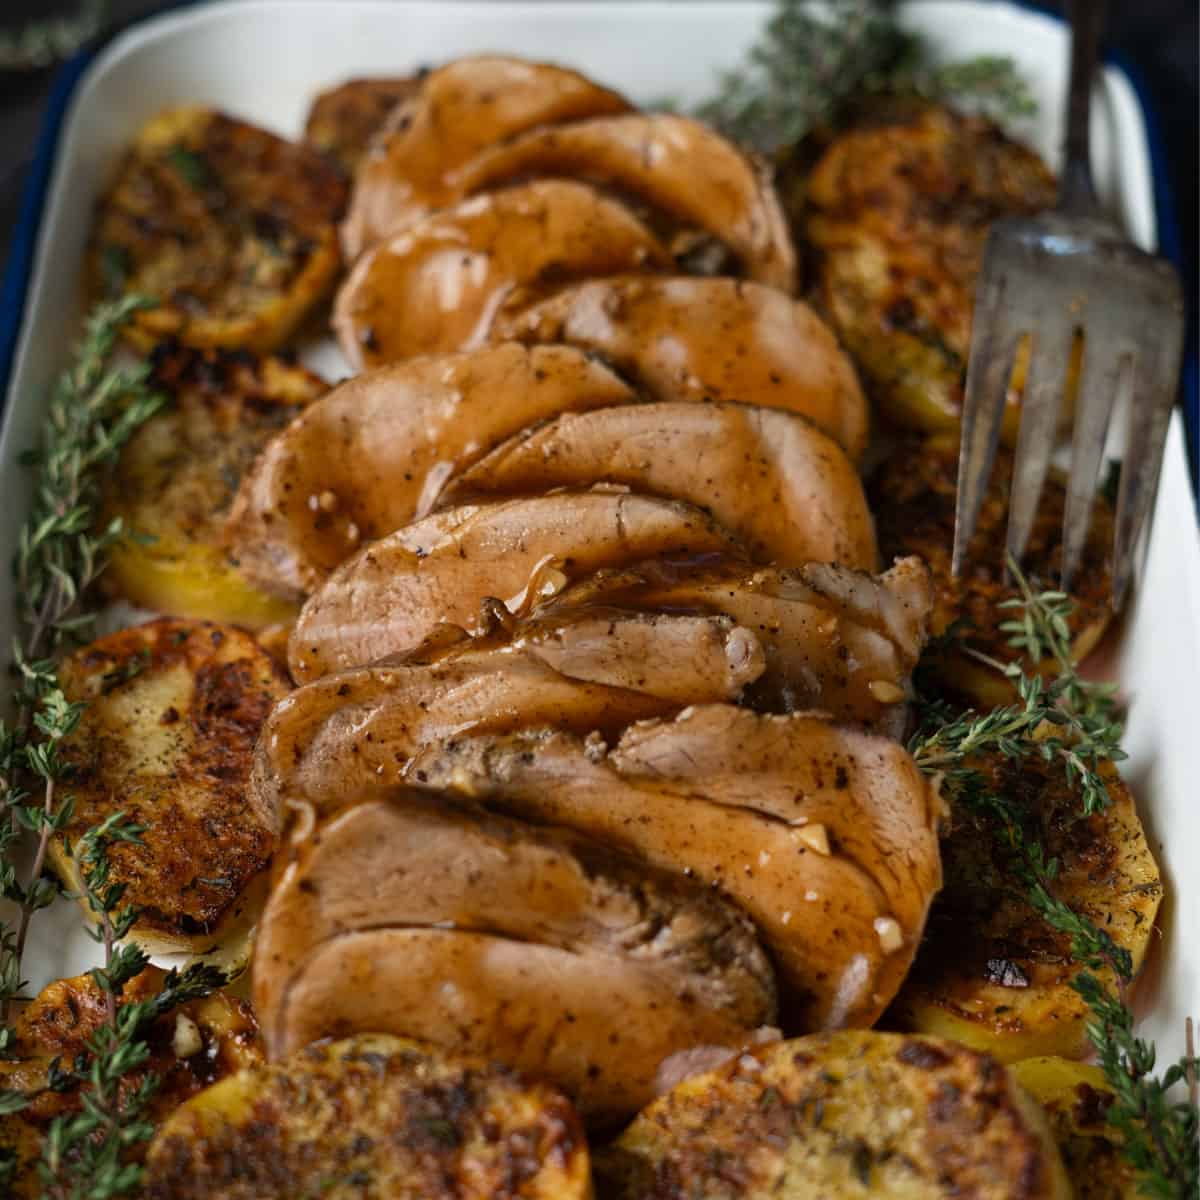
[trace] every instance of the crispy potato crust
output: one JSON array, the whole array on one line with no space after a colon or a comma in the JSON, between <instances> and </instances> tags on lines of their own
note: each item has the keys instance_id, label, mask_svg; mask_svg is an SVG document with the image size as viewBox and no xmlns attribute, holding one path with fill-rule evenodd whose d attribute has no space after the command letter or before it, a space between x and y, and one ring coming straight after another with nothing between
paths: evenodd
<instances>
[{"instance_id":1,"label":"crispy potato crust","mask_svg":"<svg viewBox=\"0 0 1200 1200\"><path fill-rule=\"evenodd\" d=\"M157 298L159 307L137 314L128 334L141 350L170 335L194 345L272 349L280 345L329 290L340 263L336 225L348 195L340 171L318 153L208 108L166 110L143 127L99 207L86 264L93 295L111 297L134 292Z\"/></svg>"},{"instance_id":2,"label":"crispy potato crust","mask_svg":"<svg viewBox=\"0 0 1200 1200\"><path fill-rule=\"evenodd\" d=\"M124 900L144 910L136 934L153 948L200 951L253 917L255 885L264 873L274 846L274 826L256 808L247 787L254 745L263 719L289 688L282 671L248 634L229 626L164 618L102 638L77 652L61 666L59 676L68 700L89 702L77 731L62 743L76 808L64 835L72 842L115 810L147 828L142 846L120 845L110 851L114 880L128 884ZM51 842L51 860L66 881L74 880L74 862L66 856L62 838Z\"/></svg>"},{"instance_id":3,"label":"crispy potato crust","mask_svg":"<svg viewBox=\"0 0 1200 1200\"><path fill-rule=\"evenodd\" d=\"M353 176L369 145L397 105L415 96L421 88L423 74L396 78L365 78L353 79L318 94L310 107L305 126L305 142L336 161L348 176Z\"/></svg>"},{"instance_id":4,"label":"crispy potato crust","mask_svg":"<svg viewBox=\"0 0 1200 1200\"><path fill-rule=\"evenodd\" d=\"M970 332L972 299L988 229L997 218L1039 212L1055 202L1055 180L1041 160L982 118L960 115L943 107L903 105L885 112L877 108L830 142L807 178L800 224L815 263L814 294L863 374L865 383L885 414L897 424L930 432L958 428ZM1010 432L1015 431L1016 386L1011 392Z\"/></svg>"},{"instance_id":5,"label":"crispy potato crust","mask_svg":"<svg viewBox=\"0 0 1200 1200\"><path fill-rule=\"evenodd\" d=\"M202 350L171 343L158 346L152 357L152 384L167 394L171 404L138 429L106 484L105 521L120 517L130 535L111 548L105 586L137 606L172 615L230 621L254 628L295 619L296 606L260 590L243 577L223 546L225 524L241 476L250 468L263 446L307 404L328 390L324 381L308 370L277 357L259 356L247 351Z\"/></svg>"},{"instance_id":6,"label":"crispy potato crust","mask_svg":"<svg viewBox=\"0 0 1200 1200\"><path fill-rule=\"evenodd\" d=\"M545 1085L525 1083L510 1071L474 1058L453 1058L420 1042L368 1034L339 1042L314 1044L279 1064L242 1073L213 1088L176 1112L154 1141L149 1152L146 1200L298 1200L302 1197L342 1200L586 1200L591 1194L588 1151L578 1119L567 1099Z\"/></svg>"},{"instance_id":7,"label":"crispy potato crust","mask_svg":"<svg viewBox=\"0 0 1200 1200\"><path fill-rule=\"evenodd\" d=\"M1081 969L1070 953L1070 937L1049 929L1015 893L1012 863L1003 850L1003 833L993 818L958 807L941 844L946 885L934 901L921 951L889 1018L902 1027L956 1039L1010 1062L1033 1055L1057 1054L1078 1058L1087 1052L1086 1005L1069 985ZM1026 836L1061 864L1051 892L1108 933L1132 955L1136 971L1149 945L1162 891L1161 880L1137 816L1133 797L1110 764L1103 769L1113 803L1104 813L1083 817L1077 790L1066 784L1060 763L989 761L983 763L998 791L1027 814Z\"/></svg>"},{"instance_id":8,"label":"crispy potato crust","mask_svg":"<svg viewBox=\"0 0 1200 1200\"><path fill-rule=\"evenodd\" d=\"M1016 1063L1012 1069L1019 1083L1043 1108L1060 1151L1077 1200L1131 1200L1140 1195L1136 1173L1121 1152L1119 1136L1104 1116L1113 1098L1101 1068L1054 1057L1039 1057Z\"/></svg>"},{"instance_id":9,"label":"crispy potato crust","mask_svg":"<svg viewBox=\"0 0 1200 1200\"><path fill-rule=\"evenodd\" d=\"M950 572L957 488L958 440L947 434L925 440L910 439L900 444L870 481L868 492L883 561L916 553L931 569L935 597L929 632L936 638L956 620L966 621L965 646L1007 663L1021 657L998 626L1015 615L999 607L1003 601L1020 597L1019 589L1005 584L1003 555L1013 456L1002 447L962 575L956 580ZM1076 661L1083 660L1099 641L1111 618L1111 549L1113 541L1113 517L1110 503L1098 496L1093 508L1092 524L1070 597L1075 607L1069 622ZM1061 559L1065 485L1060 473L1048 477L1022 566L1035 591L1057 586ZM949 691L985 708L1007 703L1015 696L1011 683L991 668L951 648L925 657Z\"/></svg>"},{"instance_id":10,"label":"crispy potato crust","mask_svg":"<svg viewBox=\"0 0 1200 1200\"><path fill-rule=\"evenodd\" d=\"M981 1200L1071 1196L1063 1168L1037 1106L1023 1096L1010 1074L989 1058L943 1040L854 1031L779 1042L731 1060L713 1072L689 1079L646 1109L597 1163L602 1178L613 1181L613 1196L629 1200L766 1200L815 1200L826 1197L974 1197Z\"/></svg>"},{"instance_id":11,"label":"crispy potato crust","mask_svg":"<svg viewBox=\"0 0 1200 1200\"><path fill-rule=\"evenodd\" d=\"M30 1200L41 1193L35 1167L47 1129L54 1117L79 1111L79 1093L46 1091L50 1062L56 1058L71 1062L106 1018L105 997L89 974L50 983L16 1018L11 1058L0 1062L0 1088L40 1092L31 1105L17 1115L0 1118L0 1148L14 1149L19 1157L11 1195L16 1200ZM257 1023L249 1004L218 992L202 1000L186 1003L159 1018L146 1033L151 1057L123 1079L122 1092L132 1091L149 1072L161 1080L146 1110L146 1119L157 1126L180 1104L224 1077L264 1061ZM133 1003L159 993L166 972L151 965L126 986L120 1003Z\"/></svg>"}]
</instances>

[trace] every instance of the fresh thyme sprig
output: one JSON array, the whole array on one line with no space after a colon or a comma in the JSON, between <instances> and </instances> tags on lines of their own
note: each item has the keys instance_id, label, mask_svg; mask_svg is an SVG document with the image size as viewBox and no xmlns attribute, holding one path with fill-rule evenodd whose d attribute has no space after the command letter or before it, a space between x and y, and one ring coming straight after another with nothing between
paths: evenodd
<instances>
[{"instance_id":1,"label":"fresh thyme sprig","mask_svg":"<svg viewBox=\"0 0 1200 1200\"><path fill-rule=\"evenodd\" d=\"M21 532L13 565L18 631L13 648L16 714L11 723L0 721L0 895L16 903L19 913L15 932L0 924L0 1027L6 1026L13 1002L22 991L21 964L32 916L55 899L57 887L42 876L50 840L65 828L71 817L70 801L59 794L64 771L58 748L77 727L84 706L69 701L58 686L54 657L66 644L87 635L92 617L79 604L102 570L106 551L123 532L118 520L97 531L100 478L138 427L162 406L163 398L149 389L147 364L116 368L110 364L122 329L150 302L138 296L98 307L89 318L73 364L56 382L44 424L40 448L24 457L37 471L32 510ZM22 828L37 838L32 867L23 884L11 860ZM0 1028L0 1049L10 1041L8 1033Z\"/></svg>"},{"instance_id":2,"label":"fresh thyme sprig","mask_svg":"<svg viewBox=\"0 0 1200 1200\"><path fill-rule=\"evenodd\" d=\"M119 843L140 844L143 829L118 811L84 834L73 853L87 904L95 916L97 928L90 933L104 948L104 966L92 969L91 976L106 998L106 1021L88 1042L87 1051L66 1071L58 1061L50 1066L54 1090L77 1091L82 1111L54 1119L47 1133L38 1169L46 1200L106 1200L131 1193L143 1181L141 1165L128 1160L129 1150L153 1136L153 1125L145 1119L145 1111L160 1082L150 1071L131 1084L128 1078L144 1066L151 1052L144 1035L150 1023L177 1005L207 995L226 981L221 971L197 963L181 974L172 970L156 997L118 1007L123 988L149 964L148 955L135 943L118 944L138 920L139 910L123 903L125 885L111 880L109 849Z\"/></svg>"},{"instance_id":3,"label":"fresh thyme sprig","mask_svg":"<svg viewBox=\"0 0 1200 1200\"><path fill-rule=\"evenodd\" d=\"M1029 673L1019 664L991 663L1016 683L1020 702L983 713L954 714L938 703L925 704L924 720L909 746L922 769L941 778L951 800L987 812L997 824L1011 857L1015 879L1028 903L1052 928L1071 937L1071 955L1082 967L1070 984L1092 1012L1087 1031L1114 1096L1106 1119L1120 1135L1122 1152L1138 1173L1139 1192L1162 1200L1195 1196L1200 1186L1197 1109L1193 1098L1174 1100L1170 1092L1180 1082L1193 1078L1198 1064L1189 1054L1156 1077L1154 1046L1135 1036L1126 994L1134 975L1132 955L1109 935L1054 894L1059 863L1025 835L1019 811L1009 798L996 793L976 762L990 752L1015 761L1033 758L1061 762L1068 784L1080 792L1082 815L1099 811L1109 800L1100 765L1120 758L1120 727L1112 688L1081 679L1070 654L1070 599L1061 592L1034 593L1014 561L1008 565L1022 595L1002 605L1021 614L1000 626L1026 657ZM1039 670L1048 661L1058 674L1047 684Z\"/></svg>"},{"instance_id":4,"label":"fresh thyme sprig","mask_svg":"<svg viewBox=\"0 0 1200 1200\"><path fill-rule=\"evenodd\" d=\"M147 999L121 1005L120 998L126 986L148 965L148 956L134 943L117 944L135 924L139 911L123 902L125 885L112 881L108 853L113 844L139 842L142 829L117 812L86 833L72 852L86 900L96 919L95 939L104 945L104 964L89 973L107 1001L104 1024L88 1039L85 1051L66 1067L58 1058L49 1064L47 1090L77 1095L80 1111L54 1118L47 1131L38 1168L44 1200L108 1200L131 1193L142 1183L142 1167L128 1157L133 1148L149 1140L155 1127L146 1119L147 1108L160 1082L153 1072L144 1070L151 1053L146 1033L156 1020L179 1005L207 995L226 982L222 971L197 963L182 972L169 971L159 992ZM0 1115L19 1113L34 1101L36 1094L0 1090ZM0 1161L0 1180L12 1174L14 1163Z\"/></svg>"},{"instance_id":5,"label":"fresh thyme sprig","mask_svg":"<svg viewBox=\"0 0 1200 1200\"><path fill-rule=\"evenodd\" d=\"M768 154L795 143L817 127L834 122L849 100L864 93L898 93L960 103L998 119L1025 117L1037 110L1031 94L1009 59L988 56L944 65L933 64L924 41L899 27L891 0L833 0L824 8L799 0L782 0L761 38L751 49L742 67L721 75L716 95L697 109L697 115L743 143Z\"/></svg>"}]
</instances>

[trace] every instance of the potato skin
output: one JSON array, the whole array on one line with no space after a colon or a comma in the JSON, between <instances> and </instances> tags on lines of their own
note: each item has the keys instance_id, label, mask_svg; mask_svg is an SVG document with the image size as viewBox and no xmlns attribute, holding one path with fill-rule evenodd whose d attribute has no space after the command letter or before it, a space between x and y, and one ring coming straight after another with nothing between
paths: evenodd
<instances>
[{"instance_id":1,"label":"potato skin","mask_svg":"<svg viewBox=\"0 0 1200 1200\"><path fill-rule=\"evenodd\" d=\"M1085 1028L1089 1010L1070 984L1081 969L1070 953L1070 938L1049 928L1020 897L995 819L958 807L941 842L946 885L933 904L925 939L913 968L887 1019L894 1025L957 1040L1009 1063L1034 1055L1084 1056L1089 1047ZM1113 802L1105 812L1084 818L1078 793L1064 783L1061 765L989 759L978 766L989 774L994 787L1025 815L1025 834L1061 863L1051 892L1106 931L1131 954L1136 972L1148 949L1162 892L1161 880L1137 816L1134 800L1110 763L1102 769Z\"/></svg>"},{"instance_id":2,"label":"potato skin","mask_svg":"<svg viewBox=\"0 0 1200 1200\"><path fill-rule=\"evenodd\" d=\"M295 1200L310 1196L333 1200L590 1200L589 1153L577 1117L565 1097L542 1084L526 1084L511 1072L475 1058L452 1058L419 1042L368 1033L345 1041L315 1043L279 1064L239 1074L208 1090L178 1111L156 1137L149 1152L146 1200Z\"/></svg>"},{"instance_id":3,"label":"potato skin","mask_svg":"<svg viewBox=\"0 0 1200 1200\"><path fill-rule=\"evenodd\" d=\"M930 568L935 596L929 632L936 639L956 620L965 621L964 645L1006 663L1018 660L1022 653L1008 644L1009 634L998 627L1016 614L999 607L1004 601L1021 598L1019 589L1005 582L1004 544L1014 455L1002 447L961 577L954 578L950 570L957 488L958 437L942 435L924 440L913 438L902 441L870 480L867 490L883 560L911 554L921 556ZM1099 642L1111 620L1111 549L1113 542L1113 515L1110 503L1099 495L1093 506L1092 522L1071 593L1073 612L1069 620L1075 661L1082 661ZM1051 472L1047 480L1021 568L1035 591L1057 586L1061 560L1065 484L1061 474ZM1006 704L1015 699L1015 688L998 671L950 647L928 652L925 659L940 684L957 697L984 709Z\"/></svg>"},{"instance_id":4,"label":"potato skin","mask_svg":"<svg viewBox=\"0 0 1200 1200\"><path fill-rule=\"evenodd\" d=\"M71 1062L106 1018L105 997L89 974L52 982L16 1017L11 1057L0 1062L0 1088L41 1092L20 1114L0 1118L0 1149L13 1149L17 1155L17 1172L13 1182L12 1200L32 1200L42 1194L35 1167L48 1126L55 1117L80 1110L79 1093L45 1091L51 1060ZM263 1062L263 1052L253 1011L248 1003L220 992L180 1006L158 1019L145 1035L151 1053L145 1065L127 1075L121 1091L130 1090L151 1071L161 1080L146 1110L145 1118L157 1126L180 1104L221 1078ZM161 991L166 972L150 965L126 985L120 1004L147 999ZM139 1157L146 1147L134 1147L134 1155Z\"/></svg>"},{"instance_id":5,"label":"potato skin","mask_svg":"<svg viewBox=\"0 0 1200 1200\"><path fill-rule=\"evenodd\" d=\"M110 298L134 292L156 298L158 307L137 314L126 335L142 350L169 335L196 346L225 346L268 350L278 347L326 294L340 265L336 226L348 193L340 171L317 153L211 109L195 107L167 110L143 126L99 207L86 261L91 294Z\"/></svg>"},{"instance_id":6,"label":"potato skin","mask_svg":"<svg viewBox=\"0 0 1200 1200\"><path fill-rule=\"evenodd\" d=\"M69 700L89 703L77 730L62 743L76 809L64 835L72 843L111 812L123 811L128 819L147 826L143 846L121 845L110 849L114 880L128 884L124 900L144 910L134 935L152 951L205 951L251 921L275 841L273 823L256 807L247 785L258 730L270 709L290 688L280 669L248 634L229 626L163 618L101 638L72 655L60 668L59 679ZM64 880L74 880L74 862L66 856L62 838L51 841L51 861Z\"/></svg>"},{"instance_id":7,"label":"potato skin","mask_svg":"<svg viewBox=\"0 0 1200 1200\"><path fill-rule=\"evenodd\" d=\"M121 518L128 535L111 548L104 585L136 606L171 615L230 621L254 629L295 619L296 606L261 590L243 576L223 546L224 526L240 477L251 467L262 447L306 405L328 390L323 379L281 358L238 351L189 348L173 342L161 344L153 351L151 385L169 397L169 404L136 431L106 483L103 519Z\"/></svg>"},{"instance_id":8,"label":"potato skin","mask_svg":"<svg viewBox=\"0 0 1200 1200\"><path fill-rule=\"evenodd\" d=\"M1120 1136L1106 1121L1106 1111L1113 1098L1102 1068L1056 1057L1037 1057L1015 1063L1012 1070L1021 1086L1040 1104L1046 1114L1072 1184L1076 1200L1133 1200L1140 1195L1136 1173L1121 1153Z\"/></svg>"},{"instance_id":9,"label":"potato skin","mask_svg":"<svg viewBox=\"0 0 1200 1200\"><path fill-rule=\"evenodd\" d=\"M1042 1114L995 1061L950 1042L864 1031L822 1035L775 1043L735 1058L710 1073L690 1078L648 1107L597 1161L600 1178L613 1184L613 1200L817 1200L824 1197L895 1196L909 1200L970 1195L978 1200L1016 1200L1020 1197L1070 1197L1070 1188Z\"/></svg>"},{"instance_id":10,"label":"potato skin","mask_svg":"<svg viewBox=\"0 0 1200 1200\"><path fill-rule=\"evenodd\" d=\"M805 180L800 225L815 262L814 295L861 371L869 392L891 422L930 433L958 429L974 292L987 232L995 219L1039 212L1055 202L1055 180L1041 160L986 120L924 103L872 107L827 145ZM1010 390L1008 435L1015 434L1017 389Z\"/></svg>"}]
</instances>

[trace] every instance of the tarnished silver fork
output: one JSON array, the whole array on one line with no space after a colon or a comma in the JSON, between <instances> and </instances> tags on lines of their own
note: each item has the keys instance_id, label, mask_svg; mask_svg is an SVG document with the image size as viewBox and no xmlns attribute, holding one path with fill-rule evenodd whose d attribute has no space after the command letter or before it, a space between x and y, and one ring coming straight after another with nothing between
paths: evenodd
<instances>
[{"instance_id":1,"label":"tarnished silver fork","mask_svg":"<svg viewBox=\"0 0 1200 1200\"><path fill-rule=\"evenodd\" d=\"M1122 606L1131 577L1138 537L1156 492L1171 410L1176 399L1184 335L1184 301L1178 277L1170 263L1137 249L1101 214L1092 183L1089 147L1090 101L1105 7L1101 0L1075 0L1067 5L1072 31L1065 153L1057 210L1037 217L998 221L989 234L977 291L965 392L952 570L957 574L963 564L991 475L1014 358L1024 336L1032 340L1010 494L1007 551L1019 562L1030 534L1054 446L1073 342L1083 339L1063 533L1061 587L1068 589L1087 537L1094 496L1116 396L1122 389L1130 395L1128 435L1117 496L1113 556L1113 608Z\"/></svg>"}]
</instances>

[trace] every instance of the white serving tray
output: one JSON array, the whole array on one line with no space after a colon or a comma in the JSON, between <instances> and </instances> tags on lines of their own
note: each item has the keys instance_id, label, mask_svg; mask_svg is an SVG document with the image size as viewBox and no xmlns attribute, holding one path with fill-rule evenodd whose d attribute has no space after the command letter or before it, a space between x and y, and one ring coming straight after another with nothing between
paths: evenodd
<instances>
[{"instance_id":1,"label":"white serving tray","mask_svg":"<svg viewBox=\"0 0 1200 1200\"><path fill-rule=\"evenodd\" d=\"M709 95L717 70L734 66L762 28L772 6L756 1L510 3L365 0L234 0L170 14L135 28L114 41L87 69L69 106L45 206L0 442L0 560L8 562L28 499L30 477L15 464L18 453L35 442L48 383L60 368L80 315L80 264L94 202L120 152L141 124L164 106L206 102L292 137L299 133L308 103L317 90L355 75L396 74L465 53L499 51L564 62L645 103L669 95L687 104ZM1158 1041L1163 1058L1182 1053L1184 1017L1199 1010L1200 939L1184 936L1200 927L1200 873L1188 865L1200 852L1200 812L1189 757L1200 729L1200 546L1178 413L1171 434L1141 591L1119 650L1118 676L1132 702L1125 764L1168 885L1161 935L1141 996L1144 1032ZM1053 163L1058 157L1067 49L1063 27L1051 18L1011 5L952 0L913 0L902 15L945 58L995 52L1013 57L1040 101L1040 116L1020 133ZM1109 67L1095 98L1093 133L1096 177L1101 195L1139 244L1153 249L1156 239L1151 163L1139 100L1126 75ZM72 905L62 904L36 918L25 969L33 987L92 966L96 954ZM307 348L307 357L334 378L346 370L331 342ZM0 646L11 644L11 606L7 578L0 582Z\"/></svg>"}]
</instances>

